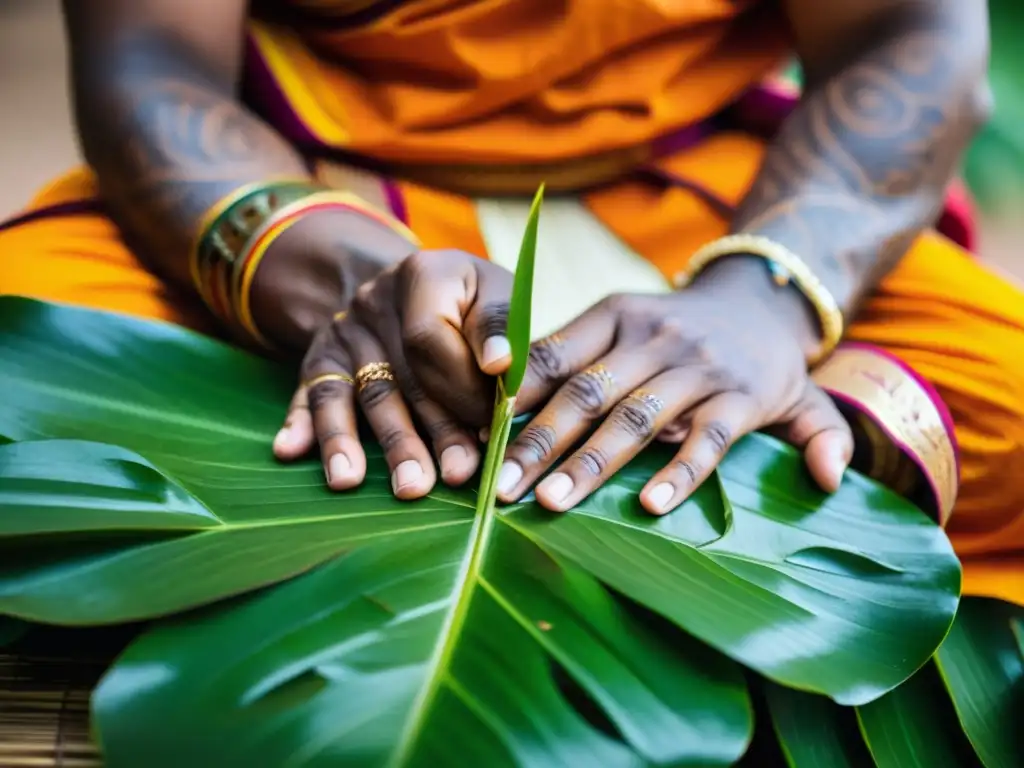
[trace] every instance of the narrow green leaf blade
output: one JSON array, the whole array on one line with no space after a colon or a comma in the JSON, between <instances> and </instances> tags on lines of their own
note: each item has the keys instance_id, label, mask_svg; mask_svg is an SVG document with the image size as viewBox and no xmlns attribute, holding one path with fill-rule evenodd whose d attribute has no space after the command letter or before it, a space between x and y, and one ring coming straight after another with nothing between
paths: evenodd
<instances>
[{"instance_id":1,"label":"narrow green leaf blade","mask_svg":"<svg viewBox=\"0 0 1024 768\"><path fill-rule=\"evenodd\" d=\"M1011 621L1022 617L1024 610L1000 601L970 597L963 601L948 635L936 655L936 663L966 734L982 763L988 768L1018 768L1024 764L1024 739L1020 728L1024 711L1024 661L1011 628Z\"/></svg>"},{"instance_id":2,"label":"narrow green leaf blade","mask_svg":"<svg viewBox=\"0 0 1024 768\"><path fill-rule=\"evenodd\" d=\"M870 756L860 736L854 711L837 705L826 698L805 693L766 682L764 689L772 722L787 762L790 768L863 768L872 764Z\"/></svg>"},{"instance_id":3,"label":"narrow green leaf blade","mask_svg":"<svg viewBox=\"0 0 1024 768\"><path fill-rule=\"evenodd\" d=\"M880 699L857 709L857 716L864 739L878 768L965 768L980 765L957 719L956 714L934 665L928 664L906 682Z\"/></svg>"},{"instance_id":4,"label":"narrow green leaf blade","mask_svg":"<svg viewBox=\"0 0 1024 768\"><path fill-rule=\"evenodd\" d=\"M544 184L537 191L531 206L516 268L507 331L512 351L512 363L504 378L504 391L507 396L514 397L522 384L528 364L528 356L531 339L532 307L532 298L536 249L540 213L544 192Z\"/></svg>"}]
</instances>

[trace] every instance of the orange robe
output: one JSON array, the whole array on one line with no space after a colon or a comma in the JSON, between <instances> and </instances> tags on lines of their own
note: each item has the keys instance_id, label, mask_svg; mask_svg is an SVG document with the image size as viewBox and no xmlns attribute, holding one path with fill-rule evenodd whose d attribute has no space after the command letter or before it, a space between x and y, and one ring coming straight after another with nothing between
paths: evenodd
<instances>
[{"instance_id":1,"label":"orange robe","mask_svg":"<svg viewBox=\"0 0 1024 768\"><path fill-rule=\"evenodd\" d=\"M782 24L764 8L743 0L702 0L685 3L645 0L599 5L593 0L477 0L412 0L398 5L388 2L292 0L293 25L251 24L245 95L256 110L311 157L368 157L389 176L362 178L362 190L405 220L428 248L452 247L487 255L471 194L530 193L542 178L559 190L572 191L608 230L670 277L698 247L727 232L729 216L757 173L765 142L753 133L707 122L767 76L788 52ZM901 358L936 388L951 413L960 450L960 491L948 530L965 567L965 593L1002 598L1024 605L1024 290L995 275L946 238L931 232L921 237L849 325L848 338L877 345ZM22 217L0 229L0 291L170 320L214 333L212 320L195 298L174 293L140 265L103 211L92 174L83 168L55 182L38 194ZM321 161L317 172L328 182L347 183L330 164Z\"/></svg>"}]
</instances>

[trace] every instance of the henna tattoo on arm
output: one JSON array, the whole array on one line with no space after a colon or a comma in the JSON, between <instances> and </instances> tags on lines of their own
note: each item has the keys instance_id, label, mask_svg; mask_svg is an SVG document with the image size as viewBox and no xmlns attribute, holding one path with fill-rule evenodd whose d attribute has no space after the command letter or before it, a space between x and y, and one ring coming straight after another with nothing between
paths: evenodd
<instances>
[{"instance_id":1,"label":"henna tattoo on arm","mask_svg":"<svg viewBox=\"0 0 1024 768\"><path fill-rule=\"evenodd\" d=\"M964 42L976 41L978 34L964 35L953 13L924 14L886 37L821 84L811 87L767 150L763 166L733 223L733 231L764 235L782 243L801 256L835 296L848 318L868 291L895 266L922 229L932 224L940 211L944 193L964 149L983 118L984 67L977 67L978 51L964 51Z\"/></svg>"},{"instance_id":2,"label":"henna tattoo on arm","mask_svg":"<svg viewBox=\"0 0 1024 768\"><path fill-rule=\"evenodd\" d=\"M187 253L203 215L212 205L239 186L276 175L306 176L304 161L275 131L243 107L233 94L233 86L205 70L201 57L184 45L159 34L142 33L121 41L101 56L91 55L74 61L76 109L79 131L86 157L96 173L105 203L133 249L150 267L188 286Z\"/></svg>"}]
</instances>

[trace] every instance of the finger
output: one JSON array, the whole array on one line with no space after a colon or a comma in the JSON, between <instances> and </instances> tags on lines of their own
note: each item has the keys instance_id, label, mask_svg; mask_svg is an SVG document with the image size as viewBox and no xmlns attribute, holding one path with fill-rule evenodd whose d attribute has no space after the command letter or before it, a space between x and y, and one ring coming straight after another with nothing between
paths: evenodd
<instances>
[{"instance_id":1,"label":"finger","mask_svg":"<svg viewBox=\"0 0 1024 768\"><path fill-rule=\"evenodd\" d=\"M591 308L557 332L531 345L527 369L522 386L517 396L517 413L528 413L546 400L573 375L585 369L610 351L614 342L617 322L615 314L605 300Z\"/></svg>"},{"instance_id":2,"label":"finger","mask_svg":"<svg viewBox=\"0 0 1024 768\"><path fill-rule=\"evenodd\" d=\"M313 447L316 438L308 403L306 388L300 385L293 396L283 425L275 437L273 443L273 450L277 459L284 461L292 461L305 455Z\"/></svg>"},{"instance_id":3,"label":"finger","mask_svg":"<svg viewBox=\"0 0 1024 768\"><path fill-rule=\"evenodd\" d=\"M458 423L454 417L441 406L429 398L415 380L407 365L400 363L394 369L403 395L431 440L434 454L440 467L442 480L449 486L459 486L471 479L479 465L480 453L476 442L470 433ZM405 383L407 376L409 383Z\"/></svg>"},{"instance_id":4,"label":"finger","mask_svg":"<svg viewBox=\"0 0 1024 768\"><path fill-rule=\"evenodd\" d=\"M619 402L599 428L578 451L537 487L535 496L542 505L555 511L564 511L574 506L596 490L649 444L656 435L680 413L689 410L706 395L706 377L698 369L675 369L654 378Z\"/></svg>"},{"instance_id":5,"label":"finger","mask_svg":"<svg viewBox=\"0 0 1024 768\"><path fill-rule=\"evenodd\" d=\"M670 444L681 444L686 438L690 432L692 421L692 415L684 413L674 419L663 427L654 438L659 442Z\"/></svg>"},{"instance_id":6,"label":"finger","mask_svg":"<svg viewBox=\"0 0 1024 768\"><path fill-rule=\"evenodd\" d=\"M415 428L412 418L396 382L392 367L380 343L366 330L353 324L343 322L339 331L356 365L356 398L383 451L390 471L392 488L396 497L403 499L421 498L432 489L436 480L436 473L431 456Z\"/></svg>"},{"instance_id":7,"label":"finger","mask_svg":"<svg viewBox=\"0 0 1024 768\"><path fill-rule=\"evenodd\" d=\"M747 395L737 392L725 392L709 399L694 411L690 433L672 462L660 471L647 483L640 496L641 503L647 511L653 514L666 514L678 506L703 483L719 463L735 440L757 426L758 409L754 400Z\"/></svg>"},{"instance_id":8,"label":"finger","mask_svg":"<svg viewBox=\"0 0 1024 768\"><path fill-rule=\"evenodd\" d=\"M301 372L303 383L300 389L305 392L310 420L309 425L318 443L328 486L333 490L345 490L358 486L365 478L366 460L358 435L351 369L352 365L346 350L340 344L330 326L318 333L303 362Z\"/></svg>"},{"instance_id":9,"label":"finger","mask_svg":"<svg viewBox=\"0 0 1024 768\"><path fill-rule=\"evenodd\" d=\"M380 276L375 282L375 291L371 294L361 290L354 303L359 317L359 323L373 334L383 347L405 401L432 440L434 453L441 470L441 475L446 484L456 486L463 484L475 473L480 457L476 441L468 431L460 426L452 415L428 396L408 364L402 342L400 321L394 300L395 286L394 272Z\"/></svg>"},{"instance_id":10,"label":"finger","mask_svg":"<svg viewBox=\"0 0 1024 768\"><path fill-rule=\"evenodd\" d=\"M782 435L785 440L802 451L810 473L821 488L829 493L837 491L853 455L854 441L851 429L830 397L821 388L809 381L804 395L784 421Z\"/></svg>"},{"instance_id":11,"label":"finger","mask_svg":"<svg viewBox=\"0 0 1024 768\"><path fill-rule=\"evenodd\" d=\"M485 261L478 265L474 299L465 317L464 334L469 342L481 370L491 376L500 375L508 369L512 361L512 349L506 334L512 286L512 274L501 268L489 268Z\"/></svg>"},{"instance_id":12,"label":"finger","mask_svg":"<svg viewBox=\"0 0 1024 768\"><path fill-rule=\"evenodd\" d=\"M604 416L627 394L661 372L661 357L645 346L638 349L616 348L599 362L570 378L508 447L498 480L498 495L504 501L512 501L526 491L559 457L565 453L586 434L597 420Z\"/></svg>"},{"instance_id":13,"label":"finger","mask_svg":"<svg viewBox=\"0 0 1024 768\"><path fill-rule=\"evenodd\" d=\"M464 334L464 321L476 299L477 275L465 253L442 251L416 254L406 259L397 273L401 330L405 352L414 374L430 397L477 428L489 423L493 403L494 381L482 371L475 353Z\"/></svg>"}]
</instances>

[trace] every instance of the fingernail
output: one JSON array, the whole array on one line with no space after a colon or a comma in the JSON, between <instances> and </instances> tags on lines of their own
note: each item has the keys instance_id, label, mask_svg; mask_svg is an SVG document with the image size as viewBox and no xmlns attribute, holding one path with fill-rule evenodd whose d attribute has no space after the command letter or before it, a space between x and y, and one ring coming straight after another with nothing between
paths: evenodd
<instances>
[{"instance_id":1,"label":"fingernail","mask_svg":"<svg viewBox=\"0 0 1024 768\"><path fill-rule=\"evenodd\" d=\"M464 469L469 458L469 455L464 446L458 445L452 445L443 451L440 458L442 476L446 477L453 474L457 474Z\"/></svg>"},{"instance_id":2,"label":"fingernail","mask_svg":"<svg viewBox=\"0 0 1024 768\"><path fill-rule=\"evenodd\" d=\"M842 444L837 442L829 443L827 451L828 461L834 480L834 485L838 488L841 483L849 462L848 452Z\"/></svg>"},{"instance_id":3,"label":"fingernail","mask_svg":"<svg viewBox=\"0 0 1024 768\"><path fill-rule=\"evenodd\" d=\"M519 464L513 461L505 461L500 469L497 482L498 493L502 495L506 495L512 492L523 476L523 469Z\"/></svg>"},{"instance_id":4,"label":"fingernail","mask_svg":"<svg viewBox=\"0 0 1024 768\"><path fill-rule=\"evenodd\" d=\"M342 453L336 453L328 460L328 481L335 481L343 479L351 469L352 465L347 456Z\"/></svg>"},{"instance_id":5,"label":"fingernail","mask_svg":"<svg viewBox=\"0 0 1024 768\"><path fill-rule=\"evenodd\" d=\"M561 503L567 498L574 488L574 482L569 475L562 473L555 473L546 478L537 489L538 493L543 492L544 495L549 497L551 501L557 504Z\"/></svg>"},{"instance_id":6,"label":"fingernail","mask_svg":"<svg viewBox=\"0 0 1024 768\"><path fill-rule=\"evenodd\" d=\"M676 490L671 483L664 482L657 485L649 492L647 496L650 507L655 511L659 512L664 512L668 504L674 495Z\"/></svg>"},{"instance_id":7,"label":"fingernail","mask_svg":"<svg viewBox=\"0 0 1024 768\"><path fill-rule=\"evenodd\" d=\"M479 432L479 437L480 441L484 443L488 442L490 435L490 427L482 427Z\"/></svg>"},{"instance_id":8,"label":"fingernail","mask_svg":"<svg viewBox=\"0 0 1024 768\"><path fill-rule=\"evenodd\" d=\"M413 460L406 460L398 465L394 471L392 477L392 483L393 491L396 493L409 486L416 483L423 475L423 469L417 461Z\"/></svg>"},{"instance_id":9,"label":"fingernail","mask_svg":"<svg viewBox=\"0 0 1024 768\"><path fill-rule=\"evenodd\" d=\"M489 367L512 355L510 343L505 336L493 336L485 340L482 353L482 367Z\"/></svg>"},{"instance_id":10,"label":"fingernail","mask_svg":"<svg viewBox=\"0 0 1024 768\"><path fill-rule=\"evenodd\" d=\"M273 448L278 449L288 448L290 441L290 429L287 427L283 427L276 435L273 442Z\"/></svg>"}]
</instances>

